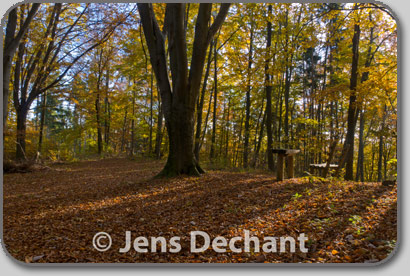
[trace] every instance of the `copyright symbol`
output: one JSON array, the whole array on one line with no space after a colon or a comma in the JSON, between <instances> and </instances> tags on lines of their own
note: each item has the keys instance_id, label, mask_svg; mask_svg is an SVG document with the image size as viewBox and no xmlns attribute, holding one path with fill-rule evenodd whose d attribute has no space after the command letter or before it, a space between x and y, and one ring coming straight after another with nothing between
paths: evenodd
<instances>
[{"instance_id":1,"label":"copyright symbol","mask_svg":"<svg viewBox=\"0 0 410 276\"><path fill-rule=\"evenodd\" d=\"M101 252L107 251L111 246L112 244L112 240L109 234L105 232L99 232L95 234L93 238L93 245L95 249ZM103 240L108 240L108 243L107 241L103 242L101 241Z\"/></svg>"}]
</instances>

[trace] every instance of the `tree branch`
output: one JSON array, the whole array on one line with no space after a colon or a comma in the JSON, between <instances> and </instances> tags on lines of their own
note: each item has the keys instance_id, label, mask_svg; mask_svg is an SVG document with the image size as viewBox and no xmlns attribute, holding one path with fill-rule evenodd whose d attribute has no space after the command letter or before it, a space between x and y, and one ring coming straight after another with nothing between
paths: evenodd
<instances>
[{"instance_id":1,"label":"tree branch","mask_svg":"<svg viewBox=\"0 0 410 276\"><path fill-rule=\"evenodd\" d=\"M215 20L209 29L208 36L208 45L214 36L221 26L225 19L228 13L230 5L232 5L229 3L222 3L219 11L215 19Z\"/></svg>"},{"instance_id":2,"label":"tree branch","mask_svg":"<svg viewBox=\"0 0 410 276\"><path fill-rule=\"evenodd\" d=\"M166 57L165 46L165 38L158 25L158 23L155 17L153 9L152 4L142 3L137 4L141 19L142 27L143 25L144 34L150 56L150 60L157 80L160 88L161 97L162 97L164 105L164 112L166 116L170 116L170 108L172 100L172 92L170 84L168 77L168 73Z\"/></svg>"},{"instance_id":3,"label":"tree branch","mask_svg":"<svg viewBox=\"0 0 410 276\"><path fill-rule=\"evenodd\" d=\"M21 39L28 29L29 25L36 13L40 5L39 3L33 3L28 15L19 31L16 36L11 40L9 45L5 44L5 52L10 51L17 49L17 47ZM10 15L14 15L11 13L16 13L16 9L13 9L10 13ZM14 31L13 34L14 36Z\"/></svg>"},{"instance_id":4,"label":"tree branch","mask_svg":"<svg viewBox=\"0 0 410 276\"><path fill-rule=\"evenodd\" d=\"M187 74L188 68L187 53L186 36L184 26L184 18L185 4L167 4L168 22L167 24L169 29L168 36L168 45L170 56L170 60L172 79L173 93L181 95L186 91L187 81Z\"/></svg>"}]
</instances>

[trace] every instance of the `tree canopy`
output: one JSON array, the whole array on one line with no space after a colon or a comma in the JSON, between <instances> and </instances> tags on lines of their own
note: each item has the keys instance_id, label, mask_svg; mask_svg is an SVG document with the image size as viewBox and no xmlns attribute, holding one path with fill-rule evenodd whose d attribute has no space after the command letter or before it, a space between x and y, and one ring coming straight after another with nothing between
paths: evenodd
<instances>
[{"instance_id":1,"label":"tree canopy","mask_svg":"<svg viewBox=\"0 0 410 276\"><path fill-rule=\"evenodd\" d=\"M397 33L395 19L384 8L375 4L278 3L262 4L201 5L197 4L174 5L158 4L149 5L123 4L45 4L23 4L11 12L7 21L14 20L16 32L4 33L15 45L17 36L22 36L11 59L7 119L4 148L5 159L73 160L118 155L143 156L161 159L167 157L174 142L169 133L172 119L179 126L189 117L184 128L192 138L194 163L202 162L208 168L259 168L275 170L275 157L268 148L290 148L302 150L295 160L296 174L307 172L311 163L336 163L346 168L346 178L367 181L395 178L397 158ZM188 110L171 117L169 109L185 104ZM163 39L160 49L162 58L154 51L159 39ZM170 95L174 100L174 105L168 105ZM180 149L178 156L191 150Z\"/></svg>"}]
</instances>

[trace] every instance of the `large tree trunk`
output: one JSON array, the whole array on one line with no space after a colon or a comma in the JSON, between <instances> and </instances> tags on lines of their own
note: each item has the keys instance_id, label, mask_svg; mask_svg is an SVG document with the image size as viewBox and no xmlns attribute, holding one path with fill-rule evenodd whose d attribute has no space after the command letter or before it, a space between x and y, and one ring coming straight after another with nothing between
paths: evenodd
<instances>
[{"instance_id":1,"label":"large tree trunk","mask_svg":"<svg viewBox=\"0 0 410 276\"><path fill-rule=\"evenodd\" d=\"M137 3L152 65L160 91L169 140L169 151L167 163L159 176L173 176L182 174L197 175L204 172L195 159L193 149L194 142L193 137L195 107L198 97L207 50L210 42L223 23L228 12L229 4L221 4L220 10L210 26L212 4L200 4L196 21L194 39L192 51L192 58L188 69L186 34L184 23L185 17L185 4L167 4L163 31L160 30L151 4ZM172 88L169 79L167 56L165 49L165 33L167 34L168 40L169 61L172 80Z\"/></svg>"},{"instance_id":2,"label":"large tree trunk","mask_svg":"<svg viewBox=\"0 0 410 276\"><path fill-rule=\"evenodd\" d=\"M194 158L193 150L186 150L189 149L193 149L193 140L194 113L183 109L184 108L173 107L173 116L166 121L167 130L169 139L169 152L167 162L164 168L160 174L160 176L165 176L172 177L180 174L197 175L197 176L204 172Z\"/></svg>"}]
</instances>

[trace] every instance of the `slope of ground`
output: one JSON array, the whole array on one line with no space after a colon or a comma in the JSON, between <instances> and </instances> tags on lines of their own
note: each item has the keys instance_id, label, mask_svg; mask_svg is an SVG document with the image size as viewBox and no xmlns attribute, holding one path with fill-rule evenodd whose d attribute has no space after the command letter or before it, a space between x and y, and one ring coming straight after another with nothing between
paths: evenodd
<instances>
[{"instance_id":1,"label":"slope of ground","mask_svg":"<svg viewBox=\"0 0 410 276\"><path fill-rule=\"evenodd\" d=\"M18 260L29 262L149 262L360 262L377 262L385 258L393 250L397 237L397 226L396 187L386 187L378 183L363 183L323 180L312 178L299 178L276 182L274 176L267 174L212 171L201 177L180 177L166 180L153 178L160 170L163 164L155 161L132 161L125 159L108 159L54 166L50 169L24 174L17 173L4 175L4 205L3 212L4 242L9 252ZM236 236L243 237L245 229L262 241L265 236L286 236L296 237L303 232L308 238L306 245L308 252L284 253L243 252L235 253L228 249L226 253L217 253L211 248L202 253L190 253L189 233L196 230L204 231L214 238L219 235L229 239ZM164 237L168 240L175 235L181 237L182 250L178 253L138 253L133 250L121 254L118 249L124 247L125 231L131 231L133 240L138 236L151 237ZM100 231L109 232L113 241L112 247L104 252L97 251L92 244L93 236Z\"/></svg>"}]
</instances>

